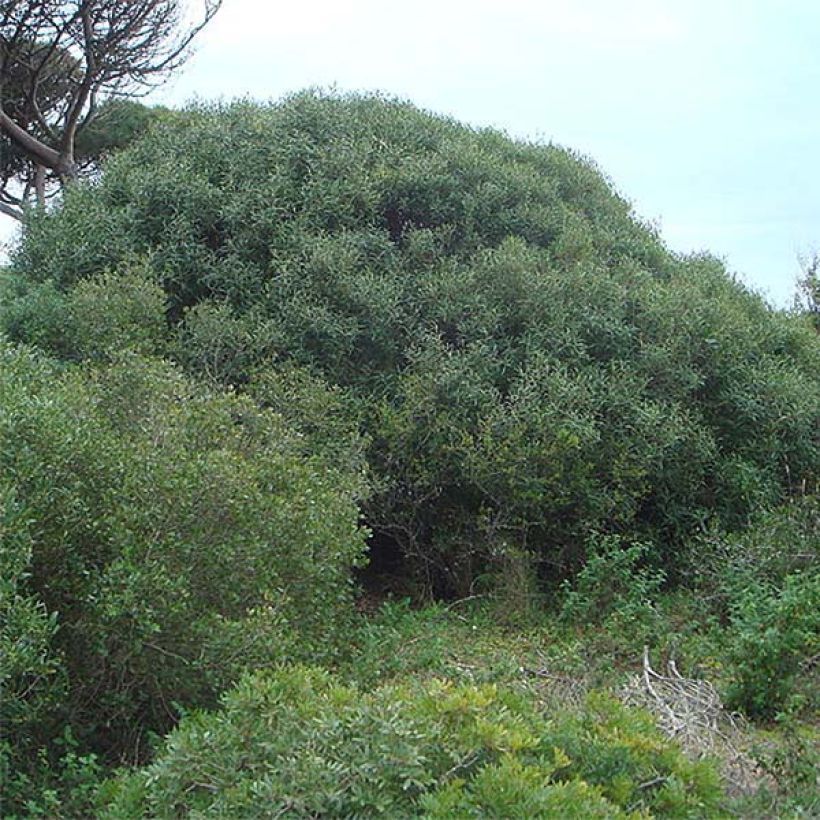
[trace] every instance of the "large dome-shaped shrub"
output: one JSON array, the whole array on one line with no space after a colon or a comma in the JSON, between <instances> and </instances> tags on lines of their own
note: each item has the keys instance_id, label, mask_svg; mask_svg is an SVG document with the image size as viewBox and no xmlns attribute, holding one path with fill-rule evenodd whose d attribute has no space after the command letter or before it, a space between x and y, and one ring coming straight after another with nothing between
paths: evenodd
<instances>
[{"instance_id":1,"label":"large dome-shaped shrub","mask_svg":"<svg viewBox=\"0 0 820 820\"><path fill-rule=\"evenodd\" d=\"M670 561L676 543L712 519L731 526L744 523L750 511L817 479L820 456L820 344L805 322L772 309L729 276L721 263L708 257L679 258L671 254L590 162L560 147L522 143L378 98L301 94L272 107L246 103L194 109L168 116L148 137L110 162L98 184L72 189L54 215L34 215L14 261L19 293L6 312L6 329L20 339L43 338L57 351L62 343L37 325L43 289L49 289L54 322L77 301L72 292L84 279L138 266L166 290L168 326L165 351L192 371L242 388L298 418L300 390L270 390L270 384L327 383L365 435L372 490L365 512L381 543L398 545L439 589L464 590L489 563L522 548L539 560L543 574L562 574L578 560L591 528L654 538Z\"/></svg>"}]
</instances>

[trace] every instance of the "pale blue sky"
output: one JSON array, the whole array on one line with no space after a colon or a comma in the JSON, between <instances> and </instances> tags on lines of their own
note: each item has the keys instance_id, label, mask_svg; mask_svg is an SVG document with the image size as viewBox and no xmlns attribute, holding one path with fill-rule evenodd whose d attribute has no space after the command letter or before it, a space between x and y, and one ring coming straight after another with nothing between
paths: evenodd
<instances>
[{"instance_id":1,"label":"pale blue sky","mask_svg":"<svg viewBox=\"0 0 820 820\"><path fill-rule=\"evenodd\" d=\"M789 303L799 269L798 256L820 246L820 3L815 0L655 0L506 0L414 0L404 3L369 0L280 2L276 0L224 0L223 9L199 40L197 54L176 81L153 96L156 100L179 105L195 95L206 99L244 95L270 100L309 86L336 86L341 90L382 90L475 125L497 126L514 136L552 141L578 149L594 158L643 218L656 222L673 250L708 250L726 259L729 268L781 306Z\"/></svg>"}]
</instances>

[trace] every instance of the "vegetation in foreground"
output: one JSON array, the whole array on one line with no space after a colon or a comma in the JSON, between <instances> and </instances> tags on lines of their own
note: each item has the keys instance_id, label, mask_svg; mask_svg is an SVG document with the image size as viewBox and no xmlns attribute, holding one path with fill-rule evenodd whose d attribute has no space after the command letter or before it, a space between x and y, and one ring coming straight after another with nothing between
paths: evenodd
<instances>
[{"instance_id":1,"label":"vegetation in foreground","mask_svg":"<svg viewBox=\"0 0 820 820\"><path fill-rule=\"evenodd\" d=\"M70 188L59 210L32 213L0 297L0 645L2 809L5 816L565 816L810 816L816 812L819 581L820 341L808 315L775 311L729 278L718 261L671 256L590 163L554 146L524 145L379 99L305 94L271 107L243 104L159 115L147 136L109 162L97 184ZM717 687L707 723L660 692L709 691ZM683 683L645 683L671 657ZM693 718L670 738L664 710Z\"/></svg>"}]
</instances>

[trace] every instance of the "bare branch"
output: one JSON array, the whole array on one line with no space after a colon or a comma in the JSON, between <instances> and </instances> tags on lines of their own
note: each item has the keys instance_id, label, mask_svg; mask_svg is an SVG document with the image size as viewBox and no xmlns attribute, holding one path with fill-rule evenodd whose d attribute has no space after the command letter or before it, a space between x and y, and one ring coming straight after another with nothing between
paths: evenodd
<instances>
[{"instance_id":1,"label":"bare branch","mask_svg":"<svg viewBox=\"0 0 820 820\"><path fill-rule=\"evenodd\" d=\"M0 200L0 213L10 217L18 221L22 221L24 217L23 211L21 209L15 208L7 204Z\"/></svg>"},{"instance_id":2,"label":"bare branch","mask_svg":"<svg viewBox=\"0 0 820 820\"><path fill-rule=\"evenodd\" d=\"M667 675L653 669L650 662L648 647L644 647L641 673L633 675L619 693L622 700L629 705L643 708L650 712L663 733L677 742L689 757L699 759L709 754L719 759L721 772L728 786L735 793L753 793L761 783L761 777L756 763L748 752L741 716L726 712L716 689L708 680L683 677L672 659L667 662ZM650 779L638 789L647 789L661 784L661 779Z\"/></svg>"}]
</instances>

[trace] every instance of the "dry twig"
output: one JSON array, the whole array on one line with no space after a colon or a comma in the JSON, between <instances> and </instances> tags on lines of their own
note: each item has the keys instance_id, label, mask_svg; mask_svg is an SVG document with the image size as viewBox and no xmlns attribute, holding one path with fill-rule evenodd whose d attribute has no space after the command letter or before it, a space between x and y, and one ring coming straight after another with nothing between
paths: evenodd
<instances>
[{"instance_id":1,"label":"dry twig","mask_svg":"<svg viewBox=\"0 0 820 820\"><path fill-rule=\"evenodd\" d=\"M667 663L667 675L651 668L648 647L644 647L642 672L634 676L622 690L621 696L626 704L643 708L653 714L661 731L678 742L689 757L698 758L710 755L719 759L722 774L732 792L748 794L756 791L765 777L746 750L744 726L740 717L725 710L717 691L709 681L682 677L673 659Z\"/></svg>"}]
</instances>

